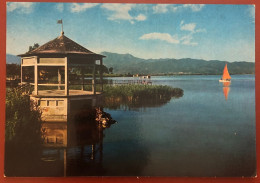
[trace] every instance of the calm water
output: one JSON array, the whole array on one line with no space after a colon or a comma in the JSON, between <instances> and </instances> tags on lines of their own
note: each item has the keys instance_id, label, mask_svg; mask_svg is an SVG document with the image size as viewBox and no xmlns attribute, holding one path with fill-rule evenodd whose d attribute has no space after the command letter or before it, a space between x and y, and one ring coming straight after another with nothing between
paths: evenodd
<instances>
[{"instance_id":1,"label":"calm water","mask_svg":"<svg viewBox=\"0 0 260 183\"><path fill-rule=\"evenodd\" d=\"M229 88L229 93L226 101L223 91L223 84L218 82L219 76L184 76L152 77L153 84L168 85L174 87L181 87L184 91L184 96L178 99L173 99L168 103L160 107L131 110L112 110L106 109L118 123L105 131L104 146L104 155L103 164L109 175L141 175L176 176L249 176L254 174L255 170L255 83L254 76L238 76L232 76L232 82Z\"/></svg>"},{"instance_id":2,"label":"calm water","mask_svg":"<svg viewBox=\"0 0 260 183\"><path fill-rule=\"evenodd\" d=\"M152 77L153 84L160 85L167 85L184 89L184 95L177 99L172 99L163 105L150 107L112 109L106 108L102 109L118 122L101 131L96 127L89 125L80 126L78 131L69 125L77 124L77 119L83 118L83 114L65 127L57 127L64 130L73 129L67 132L68 138L68 148L49 147L42 150L40 159L28 162L29 156L21 162L17 156L21 164L29 164L25 169L18 166L13 167L15 162L6 163L6 173L12 176L85 176L90 175L119 176L254 176L256 164L255 145L255 77L250 75L232 76L232 84L223 88L223 84L218 82L219 76L184 76ZM111 78L116 81L130 78ZM92 140L95 145L91 145Z\"/></svg>"}]
</instances>

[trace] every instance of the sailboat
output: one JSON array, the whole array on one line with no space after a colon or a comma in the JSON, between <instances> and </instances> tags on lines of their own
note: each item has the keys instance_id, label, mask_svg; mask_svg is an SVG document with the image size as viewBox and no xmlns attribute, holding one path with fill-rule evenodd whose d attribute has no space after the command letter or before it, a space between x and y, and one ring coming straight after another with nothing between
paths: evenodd
<instances>
[{"instance_id":1,"label":"sailboat","mask_svg":"<svg viewBox=\"0 0 260 183\"><path fill-rule=\"evenodd\" d=\"M231 82L231 76L230 76L228 71L227 64L226 64L223 71L223 74L220 80L218 81L221 82Z\"/></svg>"}]
</instances>

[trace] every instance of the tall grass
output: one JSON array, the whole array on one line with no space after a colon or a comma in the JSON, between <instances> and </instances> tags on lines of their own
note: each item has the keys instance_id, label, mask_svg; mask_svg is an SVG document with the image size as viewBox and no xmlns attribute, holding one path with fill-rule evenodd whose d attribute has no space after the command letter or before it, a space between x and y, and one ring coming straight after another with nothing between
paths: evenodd
<instances>
[{"instance_id":1,"label":"tall grass","mask_svg":"<svg viewBox=\"0 0 260 183\"><path fill-rule=\"evenodd\" d=\"M113 108L117 108L123 105L125 106L132 107L142 107L155 106L162 105L166 103L172 99L170 98L178 98L182 96L183 96L183 90L179 88L173 88L169 86L155 85L117 85L113 86L105 85L104 87L105 103L105 107Z\"/></svg>"},{"instance_id":2,"label":"tall grass","mask_svg":"<svg viewBox=\"0 0 260 183\"><path fill-rule=\"evenodd\" d=\"M38 108L36 104L29 99L31 98L27 95L24 95L21 90L15 89L10 89L6 94L6 127L5 136L6 142L14 142L21 143L19 142L26 143L31 143L35 141L40 141L41 139L41 113Z\"/></svg>"}]
</instances>

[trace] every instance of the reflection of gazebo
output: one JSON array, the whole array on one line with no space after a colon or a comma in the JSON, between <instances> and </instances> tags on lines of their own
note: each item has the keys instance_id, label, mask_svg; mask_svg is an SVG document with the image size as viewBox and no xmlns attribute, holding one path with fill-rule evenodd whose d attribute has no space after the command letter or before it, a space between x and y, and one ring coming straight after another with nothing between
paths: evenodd
<instances>
[{"instance_id":1,"label":"reflection of gazebo","mask_svg":"<svg viewBox=\"0 0 260 183\"><path fill-rule=\"evenodd\" d=\"M70 106L71 100L82 102L85 100L91 101L93 106L96 105L96 102L103 90L103 66L103 62L102 60L105 56L94 53L73 41L64 35L64 31L60 36L53 40L37 48L19 56L21 56L21 84L29 83L35 87L30 97L33 100L37 103L42 112L42 119L45 121L66 121L67 117L70 112ZM99 74L99 78L95 76Z\"/></svg>"},{"instance_id":2,"label":"reflection of gazebo","mask_svg":"<svg viewBox=\"0 0 260 183\"><path fill-rule=\"evenodd\" d=\"M62 33L59 37L35 49L24 54L18 55L22 57L21 62L21 84L30 82L30 84L34 86L33 96L37 97L44 96L53 96L51 97L60 96L68 97L71 96L77 96L99 94L103 89L102 78L103 56L92 52L68 38ZM99 83L101 86L98 93L96 89L97 80L95 75L99 72ZM92 76L91 80L87 80L85 76L87 72Z\"/></svg>"}]
</instances>

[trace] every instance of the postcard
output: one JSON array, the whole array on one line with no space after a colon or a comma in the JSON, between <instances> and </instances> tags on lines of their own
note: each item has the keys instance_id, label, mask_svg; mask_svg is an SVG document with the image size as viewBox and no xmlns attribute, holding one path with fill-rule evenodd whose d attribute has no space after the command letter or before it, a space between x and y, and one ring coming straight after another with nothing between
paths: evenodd
<instances>
[{"instance_id":1,"label":"postcard","mask_svg":"<svg viewBox=\"0 0 260 183\"><path fill-rule=\"evenodd\" d=\"M255 95L255 6L251 4L145 4L111 3L61 3L39 2L7 2L6 7L6 106L4 175L8 177L133 176L202 177L256 177L256 128Z\"/></svg>"}]
</instances>

